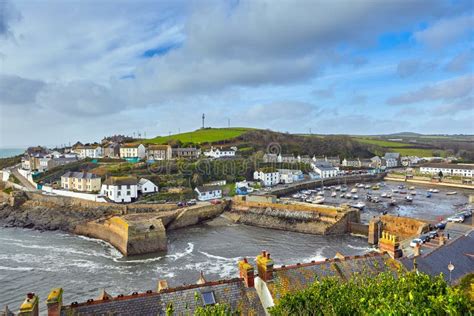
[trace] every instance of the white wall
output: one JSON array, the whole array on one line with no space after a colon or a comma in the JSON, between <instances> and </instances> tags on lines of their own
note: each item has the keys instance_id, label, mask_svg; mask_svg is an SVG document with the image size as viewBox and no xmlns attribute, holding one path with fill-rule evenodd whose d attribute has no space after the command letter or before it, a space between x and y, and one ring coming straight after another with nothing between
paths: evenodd
<instances>
[{"instance_id":1,"label":"white wall","mask_svg":"<svg viewBox=\"0 0 474 316\"><path fill-rule=\"evenodd\" d=\"M270 315L267 310L270 307L274 306L274 302L269 290L266 284L263 280L258 277L255 277L254 282L255 287L257 294L259 297L261 303L264 308L266 315Z\"/></svg>"},{"instance_id":2,"label":"white wall","mask_svg":"<svg viewBox=\"0 0 474 316\"><path fill-rule=\"evenodd\" d=\"M77 198L91 201L100 202L106 202L106 200L102 198L97 195L93 194L82 193L70 191L53 189L52 187L48 186L43 186L42 189L45 192L51 193L62 196Z\"/></svg>"}]
</instances>

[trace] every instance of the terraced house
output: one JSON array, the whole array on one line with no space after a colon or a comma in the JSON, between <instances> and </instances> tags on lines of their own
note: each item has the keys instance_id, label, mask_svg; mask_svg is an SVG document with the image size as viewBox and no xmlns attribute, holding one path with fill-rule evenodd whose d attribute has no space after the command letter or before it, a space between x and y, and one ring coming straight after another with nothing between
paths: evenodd
<instances>
[{"instance_id":1,"label":"terraced house","mask_svg":"<svg viewBox=\"0 0 474 316\"><path fill-rule=\"evenodd\" d=\"M162 160L168 160L172 159L172 150L171 146L167 145L149 145L147 149L147 160L151 161Z\"/></svg>"},{"instance_id":2,"label":"terraced house","mask_svg":"<svg viewBox=\"0 0 474 316\"><path fill-rule=\"evenodd\" d=\"M110 177L102 184L101 191L101 195L103 195L114 202L119 203L128 203L134 201L138 196L138 179L134 177L127 176L125 177Z\"/></svg>"},{"instance_id":3,"label":"terraced house","mask_svg":"<svg viewBox=\"0 0 474 316\"><path fill-rule=\"evenodd\" d=\"M66 172L61 178L61 188L68 190L86 192L90 192L99 191L101 187L101 178L97 175L92 173L82 172Z\"/></svg>"},{"instance_id":4,"label":"terraced house","mask_svg":"<svg viewBox=\"0 0 474 316\"><path fill-rule=\"evenodd\" d=\"M123 144L120 148L120 157L124 159L133 159L138 160L142 159L146 157L146 149L144 145L142 144Z\"/></svg>"},{"instance_id":5,"label":"terraced house","mask_svg":"<svg viewBox=\"0 0 474 316\"><path fill-rule=\"evenodd\" d=\"M102 147L98 144L93 144L91 145L80 145L75 147L74 150L79 156L79 157L83 159L86 158L99 158L103 157L103 151Z\"/></svg>"}]
</instances>

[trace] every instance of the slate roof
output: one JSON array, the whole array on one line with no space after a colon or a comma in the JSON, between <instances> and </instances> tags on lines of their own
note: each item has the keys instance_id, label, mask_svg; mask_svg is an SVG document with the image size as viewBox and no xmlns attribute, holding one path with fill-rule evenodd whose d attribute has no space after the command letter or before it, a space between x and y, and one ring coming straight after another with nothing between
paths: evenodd
<instances>
[{"instance_id":1,"label":"slate roof","mask_svg":"<svg viewBox=\"0 0 474 316\"><path fill-rule=\"evenodd\" d=\"M168 145L149 145L148 148L148 150L167 150L171 147Z\"/></svg>"},{"instance_id":2,"label":"slate roof","mask_svg":"<svg viewBox=\"0 0 474 316\"><path fill-rule=\"evenodd\" d=\"M277 300L284 296L285 294L294 292L305 288L321 278L333 276L346 280L350 279L352 275L358 273L366 275L373 275L381 272L388 271L396 273L401 265L387 254L382 253L373 252L365 255L331 259L323 261L306 263L288 266L282 266L274 269L273 277L273 281L267 283L268 287L273 298Z\"/></svg>"},{"instance_id":3,"label":"slate roof","mask_svg":"<svg viewBox=\"0 0 474 316\"><path fill-rule=\"evenodd\" d=\"M387 159L399 159L400 157L400 153L394 152L387 152L389 153L385 153L384 158Z\"/></svg>"},{"instance_id":4,"label":"slate roof","mask_svg":"<svg viewBox=\"0 0 474 316\"><path fill-rule=\"evenodd\" d=\"M138 180L136 179L138 178L125 176L126 177L110 177L102 184L109 185L136 185L138 184Z\"/></svg>"},{"instance_id":5,"label":"slate roof","mask_svg":"<svg viewBox=\"0 0 474 316\"><path fill-rule=\"evenodd\" d=\"M326 171L329 170L338 170L329 163L317 163L313 165L315 166L315 167L323 171L326 170Z\"/></svg>"},{"instance_id":6,"label":"slate roof","mask_svg":"<svg viewBox=\"0 0 474 316\"><path fill-rule=\"evenodd\" d=\"M83 179L94 179L101 178L97 175L92 173L82 172L73 172L69 171L62 175L62 177L74 178Z\"/></svg>"},{"instance_id":7,"label":"slate roof","mask_svg":"<svg viewBox=\"0 0 474 316\"><path fill-rule=\"evenodd\" d=\"M433 276L443 273L445 280L449 281L449 273L448 266L450 262L455 266L451 276L454 282L469 273L474 273L474 229L471 232L445 245L438 248L427 254L416 257L417 270ZM413 258L404 258L399 261L408 269L413 269Z\"/></svg>"},{"instance_id":8,"label":"slate roof","mask_svg":"<svg viewBox=\"0 0 474 316\"><path fill-rule=\"evenodd\" d=\"M166 315L167 306L172 303L175 315L192 315L197 307L204 306L202 298L202 293L213 292L216 302L229 304L233 310L238 310L241 315L264 315L264 311L261 304L255 289L245 287L244 282L239 277L234 279L211 282L207 282L203 284L197 284L168 289L157 292L143 293L125 296L120 298L116 297L107 300L103 300L66 306L61 310L61 315L139 315L143 316L150 315Z\"/></svg>"},{"instance_id":9,"label":"slate roof","mask_svg":"<svg viewBox=\"0 0 474 316\"><path fill-rule=\"evenodd\" d=\"M209 185L211 186L199 186L195 188L201 193L214 191L218 190L222 190L222 188L223 187L214 185L215 186Z\"/></svg>"},{"instance_id":10,"label":"slate roof","mask_svg":"<svg viewBox=\"0 0 474 316\"><path fill-rule=\"evenodd\" d=\"M420 167L442 168L453 169L459 169L474 170L474 165L472 164L458 164L438 163L426 163L428 164L424 164Z\"/></svg>"}]
</instances>

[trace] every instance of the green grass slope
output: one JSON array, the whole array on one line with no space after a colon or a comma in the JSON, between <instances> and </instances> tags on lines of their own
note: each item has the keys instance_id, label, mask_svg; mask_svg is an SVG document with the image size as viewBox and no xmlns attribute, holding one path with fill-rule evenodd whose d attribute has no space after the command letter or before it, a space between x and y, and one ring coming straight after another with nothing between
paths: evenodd
<instances>
[{"instance_id":1,"label":"green grass slope","mask_svg":"<svg viewBox=\"0 0 474 316\"><path fill-rule=\"evenodd\" d=\"M205 129L201 129L191 132L181 133L168 136L160 136L150 139L145 140L144 143L153 144L163 144L168 142L171 140L175 140L179 141L183 143L195 143L193 144L209 143L221 141L235 138L252 129L250 128L207 128Z\"/></svg>"}]
</instances>

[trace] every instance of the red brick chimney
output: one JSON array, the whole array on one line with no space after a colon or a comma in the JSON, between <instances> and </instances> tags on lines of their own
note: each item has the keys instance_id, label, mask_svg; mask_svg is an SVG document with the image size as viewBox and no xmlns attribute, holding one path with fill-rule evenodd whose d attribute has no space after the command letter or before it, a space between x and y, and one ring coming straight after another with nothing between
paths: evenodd
<instances>
[{"instance_id":1,"label":"red brick chimney","mask_svg":"<svg viewBox=\"0 0 474 316\"><path fill-rule=\"evenodd\" d=\"M274 264L272 259L270 258L270 254L265 251L262 251L262 253L256 257L258 273L259 278L266 282L272 280L273 278L273 268Z\"/></svg>"},{"instance_id":2,"label":"red brick chimney","mask_svg":"<svg viewBox=\"0 0 474 316\"><path fill-rule=\"evenodd\" d=\"M243 258L243 260L239 262L238 267L239 265L239 271L240 277L244 279L244 282L247 287L254 287L254 269L252 265L247 262L249 261L245 258Z\"/></svg>"},{"instance_id":3,"label":"red brick chimney","mask_svg":"<svg viewBox=\"0 0 474 316\"><path fill-rule=\"evenodd\" d=\"M26 298L25 300L20 307L20 311L17 316L38 316L39 314L38 304L39 298L34 294L36 293L28 293Z\"/></svg>"},{"instance_id":4,"label":"red brick chimney","mask_svg":"<svg viewBox=\"0 0 474 316\"><path fill-rule=\"evenodd\" d=\"M54 288L49 294L46 303L47 304L48 316L60 316L61 312L62 305L62 301L63 289L61 288Z\"/></svg>"}]
</instances>

